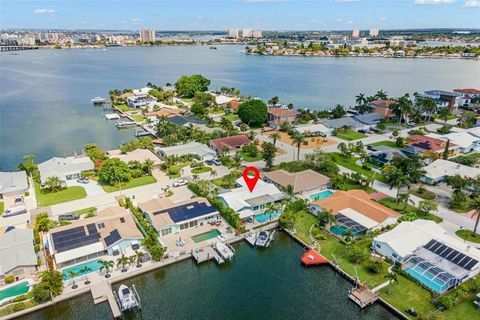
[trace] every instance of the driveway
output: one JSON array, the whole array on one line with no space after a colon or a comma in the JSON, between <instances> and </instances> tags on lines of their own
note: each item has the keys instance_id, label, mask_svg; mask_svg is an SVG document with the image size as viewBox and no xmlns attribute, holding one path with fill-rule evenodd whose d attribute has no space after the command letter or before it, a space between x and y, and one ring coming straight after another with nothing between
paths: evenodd
<instances>
[{"instance_id":1,"label":"driveway","mask_svg":"<svg viewBox=\"0 0 480 320\"><path fill-rule=\"evenodd\" d=\"M87 197L105 194L106 193L97 181L91 180L89 180L89 183L85 184L79 183L75 180L71 180L67 181L67 187L75 186L79 186L84 188L87 194Z\"/></svg>"}]
</instances>

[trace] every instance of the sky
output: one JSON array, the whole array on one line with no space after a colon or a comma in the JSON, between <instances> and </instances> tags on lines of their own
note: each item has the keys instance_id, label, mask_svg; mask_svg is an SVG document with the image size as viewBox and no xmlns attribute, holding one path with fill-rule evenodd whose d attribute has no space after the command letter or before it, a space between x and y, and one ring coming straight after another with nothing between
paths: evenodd
<instances>
[{"instance_id":1,"label":"sky","mask_svg":"<svg viewBox=\"0 0 480 320\"><path fill-rule=\"evenodd\" d=\"M159 31L184 30L225 30L236 27L241 28L247 27L265 30L341 30L378 28L383 29L442 28L480 28L480 0L309 0L212 0L208 1L168 0L133 1L111 0L98 1L88 0L64 0L48 1L0 0L0 28L86 29L133 30L144 28L153 28Z\"/></svg>"}]
</instances>

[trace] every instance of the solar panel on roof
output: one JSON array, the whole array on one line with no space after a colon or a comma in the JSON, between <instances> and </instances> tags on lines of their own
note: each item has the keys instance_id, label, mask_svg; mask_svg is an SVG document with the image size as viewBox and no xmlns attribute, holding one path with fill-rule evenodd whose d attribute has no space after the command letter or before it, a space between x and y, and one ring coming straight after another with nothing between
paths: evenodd
<instances>
[{"instance_id":1,"label":"solar panel on roof","mask_svg":"<svg viewBox=\"0 0 480 320\"><path fill-rule=\"evenodd\" d=\"M448 247L446 247L445 250L443 250L440 254L441 257L446 258L453 250L452 248Z\"/></svg>"},{"instance_id":2,"label":"solar panel on roof","mask_svg":"<svg viewBox=\"0 0 480 320\"><path fill-rule=\"evenodd\" d=\"M56 252L58 253L70 250L92 244L98 242L101 234L95 233L87 235L83 226L66 230L52 233L52 239Z\"/></svg>"},{"instance_id":3,"label":"solar panel on roof","mask_svg":"<svg viewBox=\"0 0 480 320\"><path fill-rule=\"evenodd\" d=\"M97 229L95 224L93 223L91 224L89 224L86 226L89 234L93 234L97 233Z\"/></svg>"},{"instance_id":4,"label":"solar panel on roof","mask_svg":"<svg viewBox=\"0 0 480 320\"><path fill-rule=\"evenodd\" d=\"M458 265L466 256L464 254L460 253L459 255L452 260L452 262Z\"/></svg>"},{"instance_id":5,"label":"solar panel on roof","mask_svg":"<svg viewBox=\"0 0 480 320\"><path fill-rule=\"evenodd\" d=\"M424 246L427 249L441 257L467 270L471 270L478 262L478 261L454 249L435 240L432 240Z\"/></svg>"},{"instance_id":6,"label":"solar panel on roof","mask_svg":"<svg viewBox=\"0 0 480 320\"><path fill-rule=\"evenodd\" d=\"M159 211L152 213L155 215L163 214L164 213L168 213L170 217L175 223L180 222L202 216L211 213L216 212L215 208L205 203L194 202L188 204L182 205L168 209Z\"/></svg>"},{"instance_id":7,"label":"solar panel on roof","mask_svg":"<svg viewBox=\"0 0 480 320\"><path fill-rule=\"evenodd\" d=\"M471 259L463 268L470 271L478 262L477 260L473 259Z\"/></svg>"},{"instance_id":8,"label":"solar panel on roof","mask_svg":"<svg viewBox=\"0 0 480 320\"><path fill-rule=\"evenodd\" d=\"M112 231L109 236L107 236L104 240L106 245L109 246L113 244L119 240L121 239L121 237L117 229L116 229Z\"/></svg>"}]
</instances>

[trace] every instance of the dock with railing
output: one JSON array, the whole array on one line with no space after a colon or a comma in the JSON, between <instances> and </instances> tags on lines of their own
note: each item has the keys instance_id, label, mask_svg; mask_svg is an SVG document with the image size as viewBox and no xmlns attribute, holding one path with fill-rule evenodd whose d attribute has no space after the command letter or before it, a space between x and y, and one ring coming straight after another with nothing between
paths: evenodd
<instances>
[{"instance_id":1,"label":"dock with railing","mask_svg":"<svg viewBox=\"0 0 480 320\"><path fill-rule=\"evenodd\" d=\"M90 289L95 305L103 302L108 301L112 314L114 318L119 318L122 314L116 299L114 295L113 290L109 282L105 281L92 285Z\"/></svg>"}]
</instances>

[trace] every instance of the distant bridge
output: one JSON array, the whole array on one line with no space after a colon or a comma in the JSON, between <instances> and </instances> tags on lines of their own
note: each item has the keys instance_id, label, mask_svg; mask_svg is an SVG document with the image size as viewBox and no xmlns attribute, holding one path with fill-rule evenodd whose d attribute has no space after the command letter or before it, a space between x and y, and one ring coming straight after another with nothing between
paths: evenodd
<instances>
[{"instance_id":1,"label":"distant bridge","mask_svg":"<svg viewBox=\"0 0 480 320\"><path fill-rule=\"evenodd\" d=\"M0 46L0 52L14 51L27 50L35 50L40 48L37 46L18 46L2 45L4 46Z\"/></svg>"}]
</instances>

